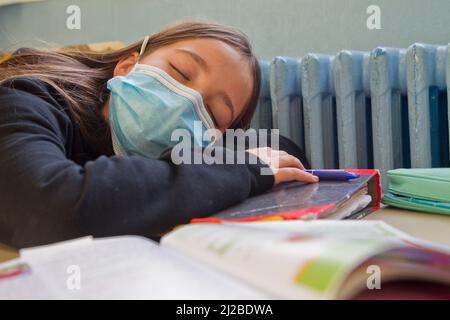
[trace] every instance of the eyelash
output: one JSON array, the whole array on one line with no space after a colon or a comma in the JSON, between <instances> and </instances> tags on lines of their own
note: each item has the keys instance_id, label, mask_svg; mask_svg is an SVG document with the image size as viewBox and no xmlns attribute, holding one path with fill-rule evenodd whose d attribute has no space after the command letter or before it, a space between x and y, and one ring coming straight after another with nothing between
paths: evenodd
<instances>
[{"instance_id":1,"label":"eyelash","mask_svg":"<svg viewBox=\"0 0 450 320\"><path fill-rule=\"evenodd\" d=\"M188 77L173 65L174 64L169 63L170 66L185 79L185 80L190 81L190 78Z\"/></svg>"}]
</instances>

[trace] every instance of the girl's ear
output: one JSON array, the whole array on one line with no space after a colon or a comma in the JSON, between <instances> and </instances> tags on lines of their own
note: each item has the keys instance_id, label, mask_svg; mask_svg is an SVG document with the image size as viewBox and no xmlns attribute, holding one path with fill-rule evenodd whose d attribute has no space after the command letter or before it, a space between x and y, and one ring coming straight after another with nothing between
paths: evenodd
<instances>
[{"instance_id":1,"label":"girl's ear","mask_svg":"<svg viewBox=\"0 0 450 320\"><path fill-rule=\"evenodd\" d=\"M137 62L139 58L139 54L137 52L133 52L132 54L127 57L120 59L118 63L116 65L113 72L113 76L124 76L128 74L128 73L131 69Z\"/></svg>"}]
</instances>

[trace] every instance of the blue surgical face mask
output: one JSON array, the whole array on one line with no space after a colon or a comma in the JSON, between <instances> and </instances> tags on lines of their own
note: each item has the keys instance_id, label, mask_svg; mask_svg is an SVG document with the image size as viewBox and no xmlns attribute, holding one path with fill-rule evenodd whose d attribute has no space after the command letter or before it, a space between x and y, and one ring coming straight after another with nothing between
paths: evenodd
<instances>
[{"instance_id":1,"label":"blue surgical face mask","mask_svg":"<svg viewBox=\"0 0 450 320\"><path fill-rule=\"evenodd\" d=\"M126 76L117 76L109 80L107 86L111 93L109 105L109 115L114 153L122 155L128 155L137 154L155 159L167 148L175 145L179 142L171 140L172 133L177 129L188 130L191 140L189 144L193 147L206 147L217 137L218 131L214 129L214 123L204 105L200 93L180 83L164 71L156 67L137 63ZM214 132L213 137L203 136L207 129L209 133ZM202 130L197 130L200 123Z\"/></svg>"}]
</instances>

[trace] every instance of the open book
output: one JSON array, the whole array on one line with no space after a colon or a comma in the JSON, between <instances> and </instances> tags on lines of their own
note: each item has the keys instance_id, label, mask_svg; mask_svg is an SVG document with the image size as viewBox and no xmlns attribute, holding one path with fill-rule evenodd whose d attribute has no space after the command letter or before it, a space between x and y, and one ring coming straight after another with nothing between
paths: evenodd
<instances>
[{"instance_id":1,"label":"open book","mask_svg":"<svg viewBox=\"0 0 450 320\"><path fill-rule=\"evenodd\" d=\"M450 278L450 248L419 240L401 232L380 221L345 221L315 220L311 221L289 221L211 224L193 224L180 227L163 237L160 245L145 238L126 236L98 239L86 238L40 247L22 250L20 258L0 265L0 270L18 263L27 263L30 271L14 277L0 279L0 299L35 298L82 299L246 299L340 299L378 296L384 298L449 298ZM417 291L413 285L420 286Z\"/></svg>"},{"instance_id":2,"label":"open book","mask_svg":"<svg viewBox=\"0 0 450 320\"><path fill-rule=\"evenodd\" d=\"M192 224L180 228L162 238L162 246L174 249L183 254L234 277L264 292L286 299L338 299L375 297L388 298L450 298L450 249L414 238L380 221L289 221L213 224Z\"/></svg>"},{"instance_id":3,"label":"open book","mask_svg":"<svg viewBox=\"0 0 450 320\"><path fill-rule=\"evenodd\" d=\"M43 246L20 250L20 258L0 264L0 275L6 270L25 264L28 266L28 270L22 274L7 278L0 278L0 300L9 299L200 299L262 299L270 297L224 274L220 273L169 249L163 249L155 242L145 238L133 236L119 236L115 237L94 239L89 237Z\"/></svg>"}]
</instances>

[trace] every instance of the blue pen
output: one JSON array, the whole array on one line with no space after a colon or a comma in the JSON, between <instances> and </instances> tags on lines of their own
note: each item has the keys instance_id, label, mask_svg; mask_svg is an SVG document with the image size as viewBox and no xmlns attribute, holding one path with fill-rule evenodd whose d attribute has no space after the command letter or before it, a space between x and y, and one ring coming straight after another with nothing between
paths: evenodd
<instances>
[{"instance_id":1,"label":"blue pen","mask_svg":"<svg viewBox=\"0 0 450 320\"><path fill-rule=\"evenodd\" d=\"M325 181L347 181L353 179L359 178L359 174L357 174L341 170L305 170L305 171L318 177L319 177L320 180Z\"/></svg>"}]
</instances>

